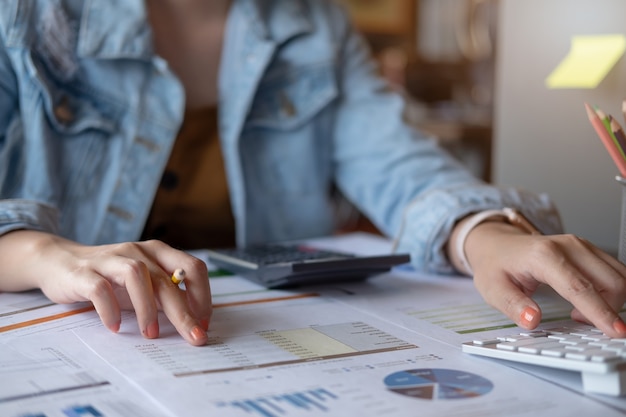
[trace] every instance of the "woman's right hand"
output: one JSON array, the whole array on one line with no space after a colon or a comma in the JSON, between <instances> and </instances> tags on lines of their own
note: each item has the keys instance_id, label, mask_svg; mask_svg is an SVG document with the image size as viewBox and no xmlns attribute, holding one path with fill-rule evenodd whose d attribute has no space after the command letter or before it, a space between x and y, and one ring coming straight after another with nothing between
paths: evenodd
<instances>
[{"instance_id":1,"label":"woman's right hand","mask_svg":"<svg viewBox=\"0 0 626 417\"><path fill-rule=\"evenodd\" d=\"M182 251L174 249L160 241L131 242L96 246L87 246L43 232L26 230L18 230L0 236L0 291L20 291L38 288L51 300L58 303L92 302L104 325L115 333L120 329L122 308L135 310L140 331L147 338L159 337L158 310L162 310L181 335L192 345L205 345L208 339L206 333L212 312L211 295L206 265L200 260ZM171 281L172 273L179 268L185 269L186 274L184 290Z\"/></svg>"},{"instance_id":2,"label":"woman's right hand","mask_svg":"<svg viewBox=\"0 0 626 417\"><path fill-rule=\"evenodd\" d=\"M531 296L542 285L548 285L573 306L571 319L591 324L613 338L626 338L626 325L619 314L626 301L626 265L585 240L573 235L530 235L507 223L491 221L480 224L468 236L466 248L467 255L474 272L474 283L486 302L501 311L523 328L535 329L541 321L541 308Z\"/></svg>"}]
</instances>

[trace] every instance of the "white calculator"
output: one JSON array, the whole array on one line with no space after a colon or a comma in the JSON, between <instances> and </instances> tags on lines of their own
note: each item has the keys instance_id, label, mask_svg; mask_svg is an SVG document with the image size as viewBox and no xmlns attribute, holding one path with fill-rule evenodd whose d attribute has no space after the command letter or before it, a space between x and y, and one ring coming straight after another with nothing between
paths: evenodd
<instances>
[{"instance_id":1,"label":"white calculator","mask_svg":"<svg viewBox=\"0 0 626 417\"><path fill-rule=\"evenodd\" d=\"M592 326L578 324L571 327L561 327L530 331L489 339L480 339L461 344L463 352L517 362L581 372L584 391L619 396L626 394L626 339L611 338Z\"/></svg>"}]
</instances>

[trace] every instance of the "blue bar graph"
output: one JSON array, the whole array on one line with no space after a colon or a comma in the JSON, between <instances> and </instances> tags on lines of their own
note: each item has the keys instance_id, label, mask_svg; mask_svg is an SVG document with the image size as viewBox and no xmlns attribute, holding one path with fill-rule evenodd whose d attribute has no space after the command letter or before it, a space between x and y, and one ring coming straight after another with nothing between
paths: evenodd
<instances>
[{"instance_id":1,"label":"blue bar graph","mask_svg":"<svg viewBox=\"0 0 626 417\"><path fill-rule=\"evenodd\" d=\"M302 410L314 412L329 412L328 401L339 399L335 394L323 388L318 388L299 392L294 392L251 399L245 399L219 403L218 406L236 408L261 417L283 417L289 415L290 411L298 410Z\"/></svg>"},{"instance_id":2,"label":"blue bar graph","mask_svg":"<svg viewBox=\"0 0 626 417\"><path fill-rule=\"evenodd\" d=\"M103 417L103 414L101 413L91 405L85 406L76 406L63 410L64 414L68 417Z\"/></svg>"}]
</instances>

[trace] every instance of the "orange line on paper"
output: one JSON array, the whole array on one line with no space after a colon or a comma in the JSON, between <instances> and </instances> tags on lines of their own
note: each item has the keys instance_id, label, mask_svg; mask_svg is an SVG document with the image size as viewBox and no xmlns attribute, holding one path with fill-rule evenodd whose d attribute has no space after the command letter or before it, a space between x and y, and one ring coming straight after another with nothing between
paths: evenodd
<instances>
[{"instance_id":1,"label":"orange line on paper","mask_svg":"<svg viewBox=\"0 0 626 417\"><path fill-rule=\"evenodd\" d=\"M39 324L52 321L63 318L83 313L84 312L91 311L95 309L93 306L88 306L82 308L53 315L39 318L9 325L0 328L0 333L6 332Z\"/></svg>"},{"instance_id":2,"label":"orange line on paper","mask_svg":"<svg viewBox=\"0 0 626 417\"><path fill-rule=\"evenodd\" d=\"M39 318L22 322L0 327L0 333L2 333L35 325L48 322L94 310L94 306L88 306L82 308L53 315ZM260 299L255 300L241 301L229 303L216 304L212 307L217 308L244 305L280 301L286 300L307 298L320 296L319 294L313 293L307 293L281 297Z\"/></svg>"},{"instance_id":3,"label":"orange line on paper","mask_svg":"<svg viewBox=\"0 0 626 417\"><path fill-rule=\"evenodd\" d=\"M279 301L304 298L317 297L320 295L316 293L308 293L306 294L300 294L288 296L272 298L259 299L255 300L241 301L228 303L214 304L213 307L218 308L234 306L262 303Z\"/></svg>"}]
</instances>

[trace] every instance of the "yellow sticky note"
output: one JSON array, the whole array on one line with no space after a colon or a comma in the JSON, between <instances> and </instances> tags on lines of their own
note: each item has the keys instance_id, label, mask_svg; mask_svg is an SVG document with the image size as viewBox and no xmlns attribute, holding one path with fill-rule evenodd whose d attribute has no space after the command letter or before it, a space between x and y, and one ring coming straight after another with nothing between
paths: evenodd
<instances>
[{"instance_id":1,"label":"yellow sticky note","mask_svg":"<svg viewBox=\"0 0 626 417\"><path fill-rule=\"evenodd\" d=\"M572 36L570 52L548 77L545 82L548 88L594 88L605 78L608 73L624 54L626 50L626 35L616 34L612 35Z\"/></svg>"}]
</instances>

